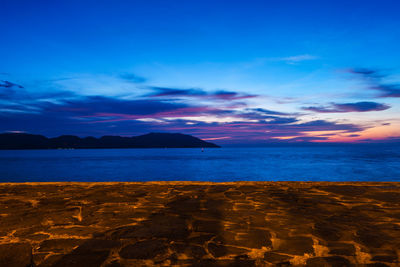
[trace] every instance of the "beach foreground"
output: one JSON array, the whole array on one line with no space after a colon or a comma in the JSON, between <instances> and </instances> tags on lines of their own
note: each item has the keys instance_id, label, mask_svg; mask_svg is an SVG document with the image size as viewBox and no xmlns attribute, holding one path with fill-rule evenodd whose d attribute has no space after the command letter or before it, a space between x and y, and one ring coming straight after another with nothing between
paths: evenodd
<instances>
[{"instance_id":1,"label":"beach foreground","mask_svg":"<svg viewBox=\"0 0 400 267\"><path fill-rule=\"evenodd\" d=\"M0 266L151 266L155 265L210 266L303 266L398 266L400 251L400 183L271 182L202 183L192 182L149 182L145 183L46 183L0 184Z\"/></svg>"}]
</instances>

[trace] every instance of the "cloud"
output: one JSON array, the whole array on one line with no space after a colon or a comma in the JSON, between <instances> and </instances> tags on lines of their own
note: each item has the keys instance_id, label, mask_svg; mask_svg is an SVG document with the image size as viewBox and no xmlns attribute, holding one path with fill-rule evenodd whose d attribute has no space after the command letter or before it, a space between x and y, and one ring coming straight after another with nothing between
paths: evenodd
<instances>
[{"instance_id":1,"label":"cloud","mask_svg":"<svg viewBox=\"0 0 400 267\"><path fill-rule=\"evenodd\" d=\"M220 90L213 93L209 94L209 96L220 99L227 100L234 100L250 98L257 97L257 95L243 94L242 94L236 92Z\"/></svg>"},{"instance_id":2,"label":"cloud","mask_svg":"<svg viewBox=\"0 0 400 267\"><path fill-rule=\"evenodd\" d=\"M296 129L299 131L341 131L352 132L356 132L364 130L364 127L358 125L352 124L349 123L345 124L323 120L315 120L313 121L312 121L300 124L294 125L294 129Z\"/></svg>"},{"instance_id":3,"label":"cloud","mask_svg":"<svg viewBox=\"0 0 400 267\"><path fill-rule=\"evenodd\" d=\"M384 83L383 79L388 77L388 75L383 74L381 70L362 68L356 68L347 70L347 72L360 76L369 83L369 88L378 91L379 93L378 97L384 98L391 97L400 97L400 83Z\"/></svg>"},{"instance_id":4,"label":"cloud","mask_svg":"<svg viewBox=\"0 0 400 267\"><path fill-rule=\"evenodd\" d=\"M328 137L321 136L311 137L307 134L316 131L341 131L345 133L353 133L364 129L360 126L319 120L302 123L296 114L291 114L260 108L246 108L232 109L224 106L203 105L192 102L173 101L169 99L151 97L135 99L123 99L115 97L95 96L79 96L75 95L69 98L60 98L55 101L33 99L26 103L11 105L0 104L0 109L7 108L15 112L2 112L0 118L0 131L10 130L18 130L49 135L69 134L86 135L104 135L112 133L118 135L135 135L153 131L176 132L181 132L195 135L201 138L214 138L220 142L275 142L278 138L296 136L292 141L309 141L324 140ZM192 95L202 94L203 91L181 90L177 93ZM220 96L221 92L216 91L211 93L213 97ZM223 96L222 99L229 99L234 96Z\"/></svg>"},{"instance_id":5,"label":"cloud","mask_svg":"<svg viewBox=\"0 0 400 267\"><path fill-rule=\"evenodd\" d=\"M24 87L18 84L14 83L4 80L0 80L0 87L9 88L17 87L18 88L24 88Z\"/></svg>"},{"instance_id":6,"label":"cloud","mask_svg":"<svg viewBox=\"0 0 400 267\"><path fill-rule=\"evenodd\" d=\"M345 137L358 137L361 135L357 134L350 134Z\"/></svg>"},{"instance_id":7,"label":"cloud","mask_svg":"<svg viewBox=\"0 0 400 267\"><path fill-rule=\"evenodd\" d=\"M4 103L0 103L0 111L4 113L40 113L41 111L41 109L35 106L30 106L32 105L13 103L14 104Z\"/></svg>"},{"instance_id":8,"label":"cloud","mask_svg":"<svg viewBox=\"0 0 400 267\"><path fill-rule=\"evenodd\" d=\"M67 112L74 115L91 115L99 113L131 114L140 115L147 115L161 112L165 112L188 107L186 104L172 102L160 101L152 99L138 99L130 100L99 96L90 96L86 97L82 97L75 99L62 101L61 103L42 102L40 105L43 110L49 112Z\"/></svg>"},{"instance_id":9,"label":"cloud","mask_svg":"<svg viewBox=\"0 0 400 267\"><path fill-rule=\"evenodd\" d=\"M0 100L6 100L19 98L20 96L25 95L24 87L18 84L8 81L4 80L0 80Z\"/></svg>"},{"instance_id":10,"label":"cloud","mask_svg":"<svg viewBox=\"0 0 400 267\"><path fill-rule=\"evenodd\" d=\"M136 75L132 73L124 73L120 75L120 79L121 78L127 81L135 83L143 83L147 81L147 79L143 77Z\"/></svg>"},{"instance_id":11,"label":"cloud","mask_svg":"<svg viewBox=\"0 0 400 267\"><path fill-rule=\"evenodd\" d=\"M150 87L154 92L147 95L145 96L156 97L162 97L169 96L167 97L186 96L190 96L195 97L202 96L206 96L207 94L206 92L200 89L195 88L183 89L170 88L162 87Z\"/></svg>"},{"instance_id":12,"label":"cloud","mask_svg":"<svg viewBox=\"0 0 400 267\"><path fill-rule=\"evenodd\" d=\"M293 64L298 63L303 61L307 61L314 60L318 59L319 57L312 55L307 54L304 54L300 55L292 56L279 58L276 60L283 61L284 61L290 64Z\"/></svg>"},{"instance_id":13,"label":"cloud","mask_svg":"<svg viewBox=\"0 0 400 267\"><path fill-rule=\"evenodd\" d=\"M298 119L296 118L291 117L289 118L275 117L268 121L269 124L290 124L298 121Z\"/></svg>"},{"instance_id":14,"label":"cloud","mask_svg":"<svg viewBox=\"0 0 400 267\"><path fill-rule=\"evenodd\" d=\"M292 123L297 121L299 120L291 115L292 114L285 113L259 108L254 109L250 108L248 108L236 113L239 117L248 119L253 120L265 121L265 122L277 124L283 124Z\"/></svg>"},{"instance_id":15,"label":"cloud","mask_svg":"<svg viewBox=\"0 0 400 267\"><path fill-rule=\"evenodd\" d=\"M214 99L225 100L237 100L249 98L257 97L257 95L243 94L237 92L221 90L211 92L207 92L202 89L196 88L181 89L177 88L155 87L149 87L153 92L145 96L152 97L194 97Z\"/></svg>"},{"instance_id":16,"label":"cloud","mask_svg":"<svg viewBox=\"0 0 400 267\"><path fill-rule=\"evenodd\" d=\"M370 88L377 90L381 92L380 97L400 97L400 84L378 84Z\"/></svg>"},{"instance_id":17,"label":"cloud","mask_svg":"<svg viewBox=\"0 0 400 267\"><path fill-rule=\"evenodd\" d=\"M228 143L232 144L237 143L257 144L273 142L282 142L278 139L285 139L285 142L298 142L321 141L329 139L327 134L323 135L313 134L323 131L339 132L345 134L351 134L366 129L355 124L344 124L335 122L331 122L323 120L318 120L301 123L283 124L277 124L269 122L239 122L217 123L191 122L188 126L187 121L181 120L177 120L163 126L171 131L184 132L204 138L216 138L229 136L229 139L221 138L218 143Z\"/></svg>"},{"instance_id":18,"label":"cloud","mask_svg":"<svg viewBox=\"0 0 400 267\"><path fill-rule=\"evenodd\" d=\"M290 114L286 113L275 111L270 110L262 108L247 108L246 110L257 112L267 115L288 115Z\"/></svg>"},{"instance_id":19,"label":"cloud","mask_svg":"<svg viewBox=\"0 0 400 267\"><path fill-rule=\"evenodd\" d=\"M15 111L18 112L26 109L23 107L30 107L38 106L40 102L45 101L52 101L56 102L60 99L64 99L70 98L77 97L77 95L70 91L63 91L57 90L49 91L45 92L41 90L29 91L24 87L19 85L12 85L6 84L6 87L0 88L0 109L4 109L6 107L4 106L13 107L11 106L18 107ZM34 108L27 108L26 111L27 113ZM7 110L12 112L12 108Z\"/></svg>"},{"instance_id":20,"label":"cloud","mask_svg":"<svg viewBox=\"0 0 400 267\"><path fill-rule=\"evenodd\" d=\"M386 104L379 103L373 102L368 102L364 101L366 102L347 103L341 104L336 103L332 103L328 106L316 106L304 107L301 109L320 113L336 113L355 112L359 112L380 111L385 110L390 108L390 106Z\"/></svg>"},{"instance_id":21,"label":"cloud","mask_svg":"<svg viewBox=\"0 0 400 267\"><path fill-rule=\"evenodd\" d=\"M381 78L385 76L386 75L382 75L378 70L376 70L365 68L352 68L354 69L349 69L348 72L351 73L361 75L367 78Z\"/></svg>"},{"instance_id":22,"label":"cloud","mask_svg":"<svg viewBox=\"0 0 400 267\"><path fill-rule=\"evenodd\" d=\"M168 102L160 101L152 99L134 100L126 101L127 103L109 99L106 101L102 100L94 105L91 101L86 100L82 102L60 106L58 104L56 110L70 111L74 111L76 117L88 120L92 123L104 123L120 121L124 121L150 119L166 122L167 120L184 118L184 120L199 121L203 120L223 122L227 120L232 121L256 121L262 124L287 124L299 121L295 118L291 117L284 117L262 114L253 112L249 112L245 110L233 110L222 107L215 107L203 105L192 105L180 103ZM127 109L123 106L127 104L132 106ZM161 109L160 106L164 106L167 108ZM48 110L55 110L54 108Z\"/></svg>"},{"instance_id":23,"label":"cloud","mask_svg":"<svg viewBox=\"0 0 400 267\"><path fill-rule=\"evenodd\" d=\"M7 98L0 102L0 131L13 130L18 130L54 136L60 134L93 135L98 136L111 134L128 136L141 134L149 132L180 132L197 136L201 138L212 138L218 142L241 143L280 142L284 139L292 142L307 141L321 141L329 139L336 132L346 135L356 134L366 128L355 124L321 120L316 120L304 122L301 114L293 113L287 113L266 108L250 107L248 102L239 100L257 96L238 92L225 90L208 91L198 88L144 87L151 90L150 94L137 96L127 95L118 95L102 96L94 94L88 95L81 94L76 90L72 93L55 87L46 91L25 90L15 86L1 88L0 92L11 91ZM324 109L339 109L347 111L351 109L371 109L371 106L360 103L332 104ZM329 133L320 134L323 130Z\"/></svg>"},{"instance_id":24,"label":"cloud","mask_svg":"<svg viewBox=\"0 0 400 267\"><path fill-rule=\"evenodd\" d=\"M111 103L118 103L108 99L85 99L78 102L68 102L43 106L43 110L39 113L30 113L26 114L10 113L6 117L4 113L0 115L0 131L11 130L20 130L54 136L62 134L74 134L82 136L91 135L99 136L108 134L129 136L152 132L180 132L194 135L203 138L213 138L221 143L253 143L276 142L278 137L287 137L290 142L326 140L326 136L319 135L308 136L314 132L323 131L339 131L350 134L363 130L364 128L357 125L318 120L300 123L297 118L284 118L276 117L268 120L218 122L206 122L199 120L195 117L187 117L183 118L180 116L190 114L194 116L201 113L210 115L223 111L208 109L204 107L193 107L169 106L161 109L157 106L143 112L135 107L129 111L124 107L112 111L121 113L104 113L111 107L101 107L100 104ZM170 116L174 113L178 116L171 120L165 120L162 116L166 115ZM156 118L143 120L140 118ZM128 102L132 104L139 104L136 102ZM143 101L140 105L147 105ZM236 116L245 115L240 113ZM296 136L294 139L288 137Z\"/></svg>"}]
</instances>

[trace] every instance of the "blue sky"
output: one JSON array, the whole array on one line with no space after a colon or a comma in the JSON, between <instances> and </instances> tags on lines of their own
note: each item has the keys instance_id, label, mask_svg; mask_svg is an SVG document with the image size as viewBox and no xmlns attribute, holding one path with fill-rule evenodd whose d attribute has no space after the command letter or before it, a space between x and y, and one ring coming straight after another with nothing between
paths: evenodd
<instances>
[{"instance_id":1,"label":"blue sky","mask_svg":"<svg viewBox=\"0 0 400 267\"><path fill-rule=\"evenodd\" d=\"M98 136L107 134L126 135L142 134L152 131L188 133L221 143L260 143L274 141L317 141L321 142L346 141L390 140L400 137L399 98L400 20L398 14L400 4L396 1L21 1L2 1L0 65L0 131L23 131L51 136L62 134L91 135Z\"/></svg>"}]
</instances>

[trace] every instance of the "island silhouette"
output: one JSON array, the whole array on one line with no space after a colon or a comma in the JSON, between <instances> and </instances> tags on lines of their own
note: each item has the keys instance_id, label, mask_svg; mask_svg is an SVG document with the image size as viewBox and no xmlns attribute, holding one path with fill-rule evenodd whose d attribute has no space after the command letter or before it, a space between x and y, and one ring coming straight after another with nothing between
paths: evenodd
<instances>
[{"instance_id":1,"label":"island silhouette","mask_svg":"<svg viewBox=\"0 0 400 267\"><path fill-rule=\"evenodd\" d=\"M99 138L91 137L91 136L83 138L72 135L63 135L53 138L48 138L42 135L23 133L4 133L0 135L0 149L47 149L70 148L86 149L87 148L206 148L218 148L218 145L205 141L193 136L179 133L149 133L144 135L128 137L114 136L103 136Z\"/></svg>"}]
</instances>

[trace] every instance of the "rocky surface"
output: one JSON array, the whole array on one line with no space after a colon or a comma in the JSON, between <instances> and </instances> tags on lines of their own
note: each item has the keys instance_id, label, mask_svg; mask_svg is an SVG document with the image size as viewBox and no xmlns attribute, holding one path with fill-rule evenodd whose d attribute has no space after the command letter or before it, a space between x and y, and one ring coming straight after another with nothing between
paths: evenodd
<instances>
[{"instance_id":1,"label":"rocky surface","mask_svg":"<svg viewBox=\"0 0 400 267\"><path fill-rule=\"evenodd\" d=\"M196 183L190 182L154 182L150 183L48 183L0 184L0 266L101 266L106 267L129 266L303 266L400 266L400 183L319 183L285 182Z\"/></svg>"}]
</instances>

